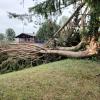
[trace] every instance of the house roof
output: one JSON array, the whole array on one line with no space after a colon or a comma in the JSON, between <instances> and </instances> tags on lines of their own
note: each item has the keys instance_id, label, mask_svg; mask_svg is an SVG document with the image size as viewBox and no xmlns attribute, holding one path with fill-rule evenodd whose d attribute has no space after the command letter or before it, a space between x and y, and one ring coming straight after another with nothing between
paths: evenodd
<instances>
[{"instance_id":1,"label":"house roof","mask_svg":"<svg viewBox=\"0 0 100 100\"><path fill-rule=\"evenodd\" d=\"M31 33L22 33L18 35L14 38L33 38L35 35Z\"/></svg>"}]
</instances>

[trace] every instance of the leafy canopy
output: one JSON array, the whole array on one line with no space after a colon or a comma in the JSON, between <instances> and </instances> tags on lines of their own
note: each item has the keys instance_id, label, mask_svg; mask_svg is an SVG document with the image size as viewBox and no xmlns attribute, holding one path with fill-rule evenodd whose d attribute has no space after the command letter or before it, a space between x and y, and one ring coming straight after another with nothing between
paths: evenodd
<instances>
[{"instance_id":1,"label":"leafy canopy","mask_svg":"<svg viewBox=\"0 0 100 100\"><path fill-rule=\"evenodd\" d=\"M0 41L4 40L5 37L3 33L0 33Z\"/></svg>"},{"instance_id":2,"label":"leafy canopy","mask_svg":"<svg viewBox=\"0 0 100 100\"><path fill-rule=\"evenodd\" d=\"M15 38L15 32L12 28L8 28L6 31L6 36L8 41L13 41Z\"/></svg>"},{"instance_id":3,"label":"leafy canopy","mask_svg":"<svg viewBox=\"0 0 100 100\"><path fill-rule=\"evenodd\" d=\"M87 3L91 10L95 10L93 11L100 13L100 0L47 0L43 2L38 4L35 6L29 8L30 13L31 12L35 12L36 13L44 16L47 17L51 14L56 14L56 12L60 13L62 9L63 8L68 7L70 5L74 4L78 2L82 2L82 1L86 3Z\"/></svg>"},{"instance_id":4,"label":"leafy canopy","mask_svg":"<svg viewBox=\"0 0 100 100\"><path fill-rule=\"evenodd\" d=\"M29 10L30 12L34 12L38 14L45 15L43 16L48 17L48 15L53 14L55 14L57 12L61 12L61 9L66 7L76 2L76 1L80 1L78 0L46 0L46 1L39 4L33 7L30 7Z\"/></svg>"},{"instance_id":5,"label":"leafy canopy","mask_svg":"<svg viewBox=\"0 0 100 100\"><path fill-rule=\"evenodd\" d=\"M51 20L44 22L42 26L40 28L37 33L37 38L41 41L46 41L53 36L56 31L57 31L59 27L56 23L51 21Z\"/></svg>"}]
</instances>

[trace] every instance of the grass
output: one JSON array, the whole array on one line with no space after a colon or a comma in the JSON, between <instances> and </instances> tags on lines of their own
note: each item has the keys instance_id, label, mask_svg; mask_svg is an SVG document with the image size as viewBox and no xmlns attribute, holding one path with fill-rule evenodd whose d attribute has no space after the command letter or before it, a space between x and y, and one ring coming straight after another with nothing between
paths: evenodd
<instances>
[{"instance_id":1,"label":"grass","mask_svg":"<svg viewBox=\"0 0 100 100\"><path fill-rule=\"evenodd\" d=\"M67 59L69 60L65 60L52 63L43 65L33 68L26 69L21 71L0 75L0 100L100 100L100 63L90 61L86 60L73 60Z\"/></svg>"}]
</instances>

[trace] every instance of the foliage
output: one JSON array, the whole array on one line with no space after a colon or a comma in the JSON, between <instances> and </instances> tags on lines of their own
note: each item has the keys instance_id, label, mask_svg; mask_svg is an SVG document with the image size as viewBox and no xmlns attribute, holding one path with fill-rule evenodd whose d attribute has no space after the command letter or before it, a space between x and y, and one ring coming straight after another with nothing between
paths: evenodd
<instances>
[{"instance_id":1,"label":"foliage","mask_svg":"<svg viewBox=\"0 0 100 100\"><path fill-rule=\"evenodd\" d=\"M68 47L75 46L80 42L80 38L81 36L79 32L80 31L74 31L71 29L67 30L64 31L66 32L64 32L59 36L58 40L58 44L59 46L63 46L66 47L67 46ZM67 34L68 33L70 34Z\"/></svg>"},{"instance_id":2,"label":"foliage","mask_svg":"<svg viewBox=\"0 0 100 100\"><path fill-rule=\"evenodd\" d=\"M65 24L68 19L68 17L66 16L62 16L59 22L59 25L62 26Z\"/></svg>"},{"instance_id":3,"label":"foliage","mask_svg":"<svg viewBox=\"0 0 100 100\"><path fill-rule=\"evenodd\" d=\"M16 57L18 58L13 58L9 57L8 59L3 59L1 64L0 67L0 73L2 74L14 71L17 71L23 69L27 67L31 67L32 66L31 63L31 59L27 58L22 58ZM6 56L5 56L6 58L8 57Z\"/></svg>"},{"instance_id":4,"label":"foliage","mask_svg":"<svg viewBox=\"0 0 100 100\"><path fill-rule=\"evenodd\" d=\"M46 41L53 36L56 31L57 31L59 27L56 23L49 20L47 20L47 21L43 23L43 24L40 28L37 33L37 38L41 41Z\"/></svg>"},{"instance_id":5,"label":"foliage","mask_svg":"<svg viewBox=\"0 0 100 100\"><path fill-rule=\"evenodd\" d=\"M6 31L6 37L8 41L14 41L15 37L15 32L12 28L8 28Z\"/></svg>"},{"instance_id":6,"label":"foliage","mask_svg":"<svg viewBox=\"0 0 100 100\"><path fill-rule=\"evenodd\" d=\"M50 16L48 15L53 13L56 14L56 12L61 12L62 6L63 4L63 8L68 7L66 6L72 5L77 2L82 0L46 0L45 2L41 3L39 3L39 4L35 6L30 8L31 13L32 12L36 12L35 13L43 15L47 17ZM84 0L83 2L87 3L87 4L90 9L91 15L90 14L90 19L89 30L88 35L93 35L97 33L98 31L99 26L100 28L100 0Z\"/></svg>"},{"instance_id":7,"label":"foliage","mask_svg":"<svg viewBox=\"0 0 100 100\"><path fill-rule=\"evenodd\" d=\"M26 68L31 67L37 66L46 63L44 64L51 62L57 61L58 60L63 59L65 58L58 55L56 55L44 54L44 57L43 54L41 58L33 59L33 58L28 56L26 57L19 57L21 56L14 57L13 55L13 57L9 55L6 53L0 53L0 74L3 74L16 71L21 70Z\"/></svg>"},{"instance_id":8,"label":"foliage","mask_svg":"<svg viewBox=\"0 0 100 100\"><path fill-rule=\"evenodd\" d=\"M0 33L0 41L4 40L5 37L3 33Z\"/></svg>"},{"instance_id":9,"label":"foliage","mask_svg":"<svg viewBox=\"0 0 100 100\"><path fill-rule=\"evenodd\" d=\"M89 8L91 13L89 22L90 22L88 29L89 29L87 36L88 35L93 35L97 33L98 32L98 28L100 25L100 0L46 0L44 1L37 1L38 3L34 6L29 8L29 11L32 12L33 16L35 14L39 14L45 16L46 18L51 15L57 15L57 14L62 12L63 11L62 9L67 7L71 5L77 4L77 1L79 4L79 2L81 3L83 1ZM14 17L18 17L18 16L20 17L21 15L16 14L12 13L14 14L9 14ZM22 16L24 16L23 14Z\"/></svg>"},{"instance_id":10,"label":"foliage","mask_svg":"<svg viewBox=\"0 0 100 100\"><path fill-rule=\"evenodd\" d=\"M0 53L0 64L4 61L8 59L8 54L6 53Z\"/></svg>"},{"instance_id":11,"label":"foliage","mask_svg":"<svg viewBox=\"0 0 100 100\"><path fill-rule=\"evenodd\" d=\"M38 14L45 15L43 16L47 17L51 14L56 14L56 12L61 13L61 9L70 5L76 2L76 1L80 1L78 0L47 0L43 2L38 4L39 5L33 6L35 7L30 7L29 10L30 12L34 12ZM63 4L63 8L62 6Z\"/></svg>"},{"instance_id":12,"label":"foliage","mask_svg":"<svg viewBox=\"0 0 100 100\"><path fill-rule=\"evenodd\" d=\"M96 33L98 33L98 30L100 26L100 18L99 20L100 16L100 0L85 0L85 2L89 5L91 12L90 17L90 21L88 29L89 29L88 35L93 35L97 37L99 36L96 36Z\"/></svg>"},{"instance_id":13,"label":"foliage","mask_svg":"<svg viewBox=\"0 0 100 100\"><path fill-rule=\"evenodd\" d=\"M100 13L100 0L84 0L84 2L86 2L91 9L94 10L96 10L94 11Z\"/></svg>"},{"instance_id":14,"label":"foliage","mask_svg":"<svg viewBox=\"0 0 100 100\"><path fill-rule=\"evenodd\" d=\"M30 12L34 12L38 14L45 15L52 14L53 11L54 13L58 11L61 12L61 9L73 4L74 4L79 1L82 1L80 0L47 0L43 2L41 2L35 6L30 8L29 10ZM100 0L84 0L84 2L88 4L88 6L92 9L97 9L95 10L100 11L100 6L99 8L100 2Z\"/></svg>"},{"instance_id":15,"label":"foliage","mask_svg":"<svg viewBox=\"0 0 100 100\"><path fill-rule=\"evenodd\" d=\"M32 58L30 57L23 57L25 58L21 57L11 57L6 54L7 53L2 53L4 54L0 54L2 55L0 59L0 73L3 74L15 71L21 70L29 67L33 67L41 64L42 62L43 64L42 60L38 59L36 60L32 60Z\"/></svg>"}]
</instances>

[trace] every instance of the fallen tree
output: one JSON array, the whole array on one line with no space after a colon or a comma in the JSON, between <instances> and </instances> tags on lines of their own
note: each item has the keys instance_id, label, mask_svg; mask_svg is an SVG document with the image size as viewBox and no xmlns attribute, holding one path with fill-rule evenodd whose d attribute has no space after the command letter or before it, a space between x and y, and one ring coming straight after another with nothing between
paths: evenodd
<instances>
[{"instance_id":1,"label":"fallen tree","mask_svg":"<svg viewBox=\"0 0 100 100\"><path fill-rule=\"evenodd\" d=\"M77 51L81 49L86 43L87 42L81 41L78 45L70 47L56 47L56 49L66 51Z\"/></svg>"},{"instance_id":2,"label":"fallen tree","mask_svg":"<svg viewBox=\"0 0 100 100\"><path fill-rule=\"evenodd\" d=\"M98 40L100 36L100 33L98 32L99 26L100 20L99 22L100 13L98 12L98 8L95 8L100 4L100 0L99 1L97 0L88 0L91 6L85 4L88 2L86 0L82 0L85 1L80 3L81 0L67 0L63 2L63 4L64 5L68 3L70 5L74 3L76 3L77 8L76 9L75 11L62 27L56 32L52 38L48 40L46 44L45 43L43 47L37 45L31 44L11 44L7 46L0 46L0 56L2 56L0 60L1 60L0 69L2 73L14 71L13 70L20 70L22 65L22 69L23 68L29 65L30 66L35 66L39 64L47 63L49 62L58 60L69 57L72 58L84 58L93 57L99 55L100 55L100 43L98 43ZM39 5L35 7L32 8L34 9L36 8L35 13L36 12L39 11L39 13L48 14L49 12L48 10L50 10L50 12L50 14L53 10L57 10L58 11L62 5L60 6L60 2L61 4L62 2L62 0L46 0L46 2L44 2L42 6L41 3L39 7ZM72 41L73 43L73 39L72 36L76 35L76 34L79 29L79 35L81 35L79 39L80 41L77 42L77 44L73 45L66 45L65 47L57 45L55 40L56 40L63 34L65 34L62 32L65 32L67 37L65 37L67 41L70 44L70 41ZM12 16L17 17L22 17L26 16L29 17L26 15L19 15L13 14L11 13ZM82 14L80 11L84 6L85 8L85 9ZM45 12L42 8L46 7L48 7L48 5L50 9L45 8ZM88 19L90 21L86 23L87 18ZM55 5L58 3L59 7ZM87 17L87 16L87 15L91 18L89 19ZM86 32L86 30L87 29L90 31ZM50 41L51 43L52 46L50 46ZM41 13L42 9L44 11ZM55 8L58 7L59 9L57 9ZM54 6L54 7L50 7L50 6ZM52 8L56 7L54 8L56 9L52 9ZM66 33L66 29L68 29L67 31ZM37 9L37 7L38 7L40 8ZM57 11L53 12L55 13ZM70 32L71 30L71 34ZM82 33L83 31L83 35ZM69 41L67 40L71 40ZM53 42L53 46L52 44ZM72 2L69 2L70 1ZM53 3L55 4L52 4Z\"/></svg>"},{"instance_id":3,"label":"fallen tree","mask_svg":"<svg viewBox=\"0 0 100 100\"><path fill-rule=\"evenodd\" d=\"M88 50L75 52L71 51L67 51L59 50L51 50L43 51L45 50L40 50L39 53L53 54L57 54L65 57L78 58L83 58L90 57L96 55L96 53L90 53Z\"/></svg>"},{"instance_id":4,"label":"fallen tree","mask_svg":"<svg viewBox=\"0 0 100 100\"><path fill-rule=\"evenodd\" d=\"M28 53L31 54L35 55L36 54L41 54L39 53L44 54L55 54L67 57L70 57L81 58L93 56L98 54L98 52L100 49L97 48L100 48L98 44L96 43L95 38L91 38L93 39L89 42L89 46L88 44L85 50L80 50L82 51L79 50L83 45L84 44L86 43L84 41L80 42L77 46L71 47L61 47L53 49L51 48L44 48L37 46L34 45L34 47L38 47L36 48L31 47L27 49L26 47L25 49L23 48L18 49L20 48L16 49L18 48L5 50L0 51L0 53L3 53L8 52L6 53L12 52L10 53L15 52L20 52L18 53L22 52L23 53L24 52L28 54Z\"/></svg>"},{"instance_id":5,"label":"fallen tree","mask_svg":"<svg viewBox=\"0 0 100 100\"><path fill-rule=\"evenodd\" d=\"M31 49L27 49L24 51L33 52L39 54L39 53L44 54L57 54L62 56L71 57L75 57L80 58L93 56L98 54L98 51L99 47L97 43L99 37L98 32L100 20L99 22L100 13L100 9L99 4L100 4L100 0L96 0L94 3L94 0L75 0L73 3L73 0L67 0L63 2L61 1L63 0L59 0L59 2L56 0L46 0L46 2L42 3L39 4L34 7L32 7L30 11L33 11L39 14L47 16L50 14L55 13L57 11L61 11L62 7L63 4L64 8L70 5L76 4L76 9L69 19L66 22L54 35L51 39L47 41L43 48L39 48L35 51ZM52 40L60 36L59 35L59 34L63 33L63 29L65 32L65 28L70 28L68 27L73 28L73 32L77 30L78 27L78 30L82 30L83 32L83 36L79 39L81 39L81 41L78 45L70 47L62 47L56 46L54 43L54 47L50 48L49 46L51 41ZM81 13L81 11L80 11L83 7L87 7L86 8L84 12L85 13ZM68 36L67 39L73 35L67 32ZM86 38L83 42L83 39L86 34ZM70 23L74 23L74 27L73 24L71 27ZM85 32L86 29L90 30L87 32ZM19 17L22 15L18 15L15 17ZM88 18L88 22L86 22L86 19ZM90 18L90 20L87 16L87 14ZM14 14L10 14L13 16L14 16ZM50 8L51 9L46 9L46 8ZM79 19L80 14L81 16ZM86 13L89 12L91 13ZM22 50L24 50L23 48ZM69 5L66 5L67 4ZM57 6L58 5L60 6Z\"/></svg>"}]
</instances>

